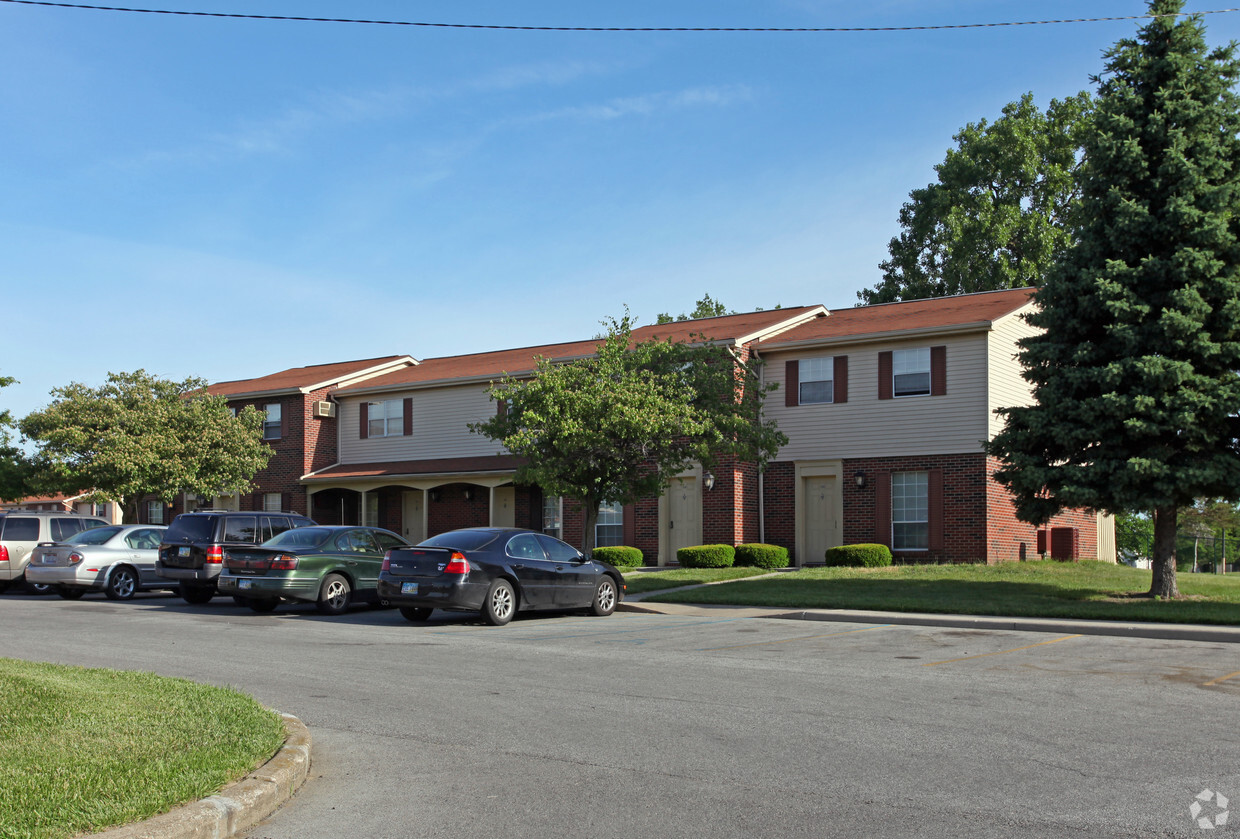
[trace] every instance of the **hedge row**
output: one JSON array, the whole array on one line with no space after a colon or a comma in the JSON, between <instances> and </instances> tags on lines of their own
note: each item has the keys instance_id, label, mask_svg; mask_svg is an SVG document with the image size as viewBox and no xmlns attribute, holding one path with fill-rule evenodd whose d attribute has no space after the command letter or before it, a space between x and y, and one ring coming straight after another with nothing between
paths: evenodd
<instances>
[{"instance_id":1,"label":"hedge row","mask_svg":"<svg viewBox=\"0 0 1240 839\"><path fill-rule=\"evenodd\" d=\"M595 547L592 555L594 559L611 565L618 568L632 568L641 566L643 562L643 555L640 549L634 547L620 546Z\"/></svg>"},{"instance_id":2,"label":"hedge row","mask_svg":"<svg viewBox=\"0 0 1240 839\"><path fill-rule=\"evenodd\" d=\"M825 564L830 567L875 567L890 566L892 562L892 555L890 550L887 546L879 544L856 544L831 548L825 551Z\"/></svg>"}]
</instances>

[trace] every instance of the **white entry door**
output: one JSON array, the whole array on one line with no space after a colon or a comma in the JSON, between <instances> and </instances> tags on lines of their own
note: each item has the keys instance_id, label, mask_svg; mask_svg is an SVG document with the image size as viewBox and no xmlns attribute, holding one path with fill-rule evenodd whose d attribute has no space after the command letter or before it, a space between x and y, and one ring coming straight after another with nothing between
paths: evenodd
<instances>
[{"instance_id":1,"label":"white entry door","mask_svg":"<svg viewBox=\"0 0 1240 839\"><path fill-rule=\"evenodd\" d=\"M402 523L402 529L401 533L406 539L415 544L425 539L424 509L424 492L420 490L412 490L403 492Z\"/></svg>"},{"instance_id":2,"label":"white entry door","mask_svg":"<svg viewBox=\"0 0 1240 839\"><path fill-rule=\"evenodd\" d=\"M492 526L501 527L515 527L515 487L508 485L494 488L492 498L491 522Z\"/></svg>"},{"instance_id":3,"label":"white entry door","mask_svg":"<svg viewBox=\"0 0 1240 839\"><path fill-rule=\"evenodd\" d=\"M673 478L669 485L667 496L668 502L668 529L666 535L668 550L667 558L669 562L675 562L678 549L702 544L702 510L698 479L694 477Z\"/></svg>"},{"instance_id":4,"label":"white entry door","mask_svg":"<svg viewBox=\"0 0 1240 839\"><path fill-rule=\"evenodd\" d=\"M840 527L836 512L836 477L806 477L803 484L805 556L798 557L798 565L824 564L826 549L841 545Z\"/></svg>"}]
</instances>

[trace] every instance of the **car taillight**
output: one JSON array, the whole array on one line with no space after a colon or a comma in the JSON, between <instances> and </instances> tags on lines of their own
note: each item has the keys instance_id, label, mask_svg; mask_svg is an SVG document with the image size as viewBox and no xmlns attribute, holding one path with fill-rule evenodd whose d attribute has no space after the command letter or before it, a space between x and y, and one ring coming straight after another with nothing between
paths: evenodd
<instances>
[{"instance_id":1,"label":"car taillight","mask_svg":"<svg viewBox=\"0 0 1240 839\"><path fill-rule=\"evenodd\" d=\"M455 551L451 553L449 561L443 569L443 574L455 574L464 575L469 573L469 566L468 561L462 553Z\"/></svg>"},{"instance_id":2,"label":"car taillight","mask_svg":"<svg viewBox=\"0 0 1240 839\"><path fill-rule=\"evenodd\" d=\"M271 570L295 570L298 565L298 557L290 555L278 555L272 559L270 566Z\"/></svg>"},{"instance_id":3,"label":"car taillight","mask_svg":"<svg viewBox=\"0 0 1240 839\"><path fill-rule=\"evenodd\" d=\"M381 572L390 572L391 551L389 550L385 552L381 567Z\"/></svg>"},{"instance_id":4,"label":"car taillight","mask_svg":"<svg viewBox=\"0 0 1240 839\"><path fill-rule=\"evenodd\" d=\"M5 562L9 561L9 553L7 547L3 545L0 545L0 562Z\"/></svg>"},{"instance_id":5,"label":"car taillight","mask_svg":"<svg viewBox=\"0 0 1240 839\"><path fill-rule=\"evenodd\" d=\"M206 563L211 564L223 563L223 550L221 546L217 545L212 545L207 548L206 557Z\"/></svg>"},{"instance_id":6,"label":"car taillight","mask_svg":"<svg viewBox=\"0 0 1240 839\"><path fill-rule=\"evenodd\" d=\"M85 557L81 554L77 552L71 552L68 557L69 563L72 564L77 564L83 561Z\"/></svg>"}]
</instances>

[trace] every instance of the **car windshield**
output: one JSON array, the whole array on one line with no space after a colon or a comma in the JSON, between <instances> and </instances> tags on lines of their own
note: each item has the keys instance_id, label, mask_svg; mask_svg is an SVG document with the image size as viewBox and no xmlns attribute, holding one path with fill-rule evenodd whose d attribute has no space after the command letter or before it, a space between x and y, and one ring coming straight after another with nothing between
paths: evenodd
<instances>
[{"instance_id":1,"label":"car windshield","mask_svg":"<svg viewBox=\"0 0 1240 839\"><path fill-rule=\"evenodd\" d=\"M302 527L286 531L264 542L263 546L291 548L317 548L333 533L330 529L318 527Z\"/></svg>"},{"instance_id":2,"label":"car windshield","mask_svg":"<svg viewBox=\"0 0 1240 839\"><path fill-rule=\"evenodd\" d=\"M458 530L440 534L420 542L418 546L450 548L465 551L476 550L494 541L500 534L495 531L481 530Z\"/></svg>"},{"instance_id":3,"label":"car windshield","mask_svg":"<svg viewBox=\"0 0 1240 839\"><path fill-rule=\"evenodd\" d=\"M164 536L164 542L200 542L209 541L213 534L216 516L190 515L180 515L173 519Z\"/></svg>"},{"instance_id":4,"label":"car windshield","mask_svg":"<svg viewBox=\"0 0 1240 839\"><path fill-rule=\"evenodd\" d=\"M121 528L114 526L103 526L81 531L63 540L63 544L82 545L99 545L104 544L120 532Z\"/></svg>"}]
</instances>

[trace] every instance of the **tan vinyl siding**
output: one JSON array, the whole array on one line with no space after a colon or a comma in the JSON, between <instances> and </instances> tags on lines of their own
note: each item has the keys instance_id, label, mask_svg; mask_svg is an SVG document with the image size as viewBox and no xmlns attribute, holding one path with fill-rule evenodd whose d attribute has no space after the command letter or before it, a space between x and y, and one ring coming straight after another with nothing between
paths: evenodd
<instances>
[{"instance_id":1,"label":"tan vinyl siding","mask_svg":"<svg viewBox=\"0 0 1240 839\"><path fill-rule=\"evenodd\" d=\"M1032 307L1026 307L1021 310L996 321L990 334L988 351L990 372L989 417L989 434L992 439L1003 427L1004 419L994 413L996 408L1023 406L1032 402L1032 391L1030 385L1021 376L1021 366L1017 356L1018 350L1017 341L1038 331L1021 317L1022 312L1030 311Z\"/></svg>"},{"instance_id":2,"label":"tan vinyl siding","mask_svg":"<svg viewBox=\"0 0 1240 839\"><path fill-rule=\"evenodd\" d=\"M389 394L381 398L412 398L412 434L408 436L394 436L362 439L359 435L359 407L365 399L355 398L342 400L339 408L340 462L345 464L493 455L504 451L498 444L469 430L467 423L483 421L495 414L496 406L480 384ZM374 396L373 401L380 401L381 397Z\"/></svg>"},{"instance_id":3,"label":"tan vinyl siding","mask_svg":"<svg viewBox=\"0 0 1240 839\"><path fill-rule=\"evenodd\" d=\"M987 345L985 332L970 336L930 337L915 340L832 347L828 350L769 353L765 359L767 380L779 383L781 389L765 402L766 413L791 440L776 459L791 460L966 453L978 452L987 431ZM883 400L878 399L878 354L883 351L926 346L946 346L946 395L906 397ZM848 355L848 402L787 407L784 403L785 363L788 359Z\"/></svg>"}]
</instances>

